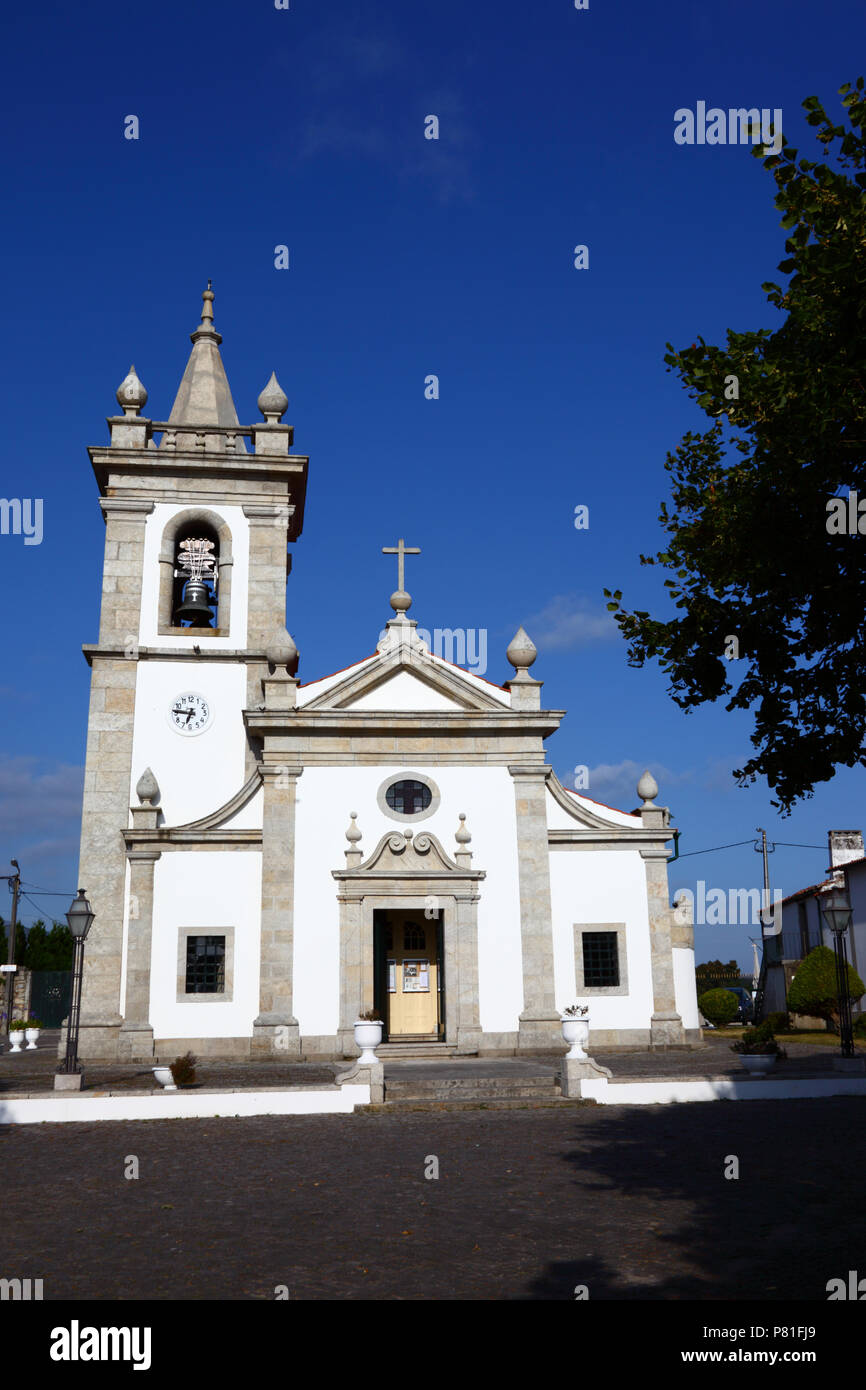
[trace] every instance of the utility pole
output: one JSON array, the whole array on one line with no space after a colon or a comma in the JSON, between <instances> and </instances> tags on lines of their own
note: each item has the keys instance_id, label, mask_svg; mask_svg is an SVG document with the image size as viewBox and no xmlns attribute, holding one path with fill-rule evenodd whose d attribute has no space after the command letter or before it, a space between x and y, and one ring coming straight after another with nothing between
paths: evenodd
<instances>
[{"instance_id":1,"label":"utility pole","mask_svg":"<svg viewBox=\"0 0 866 1390\"><path fill-rule=\"evenodd\" d=\"M758 1024L763 1014L768 966L781 960L781 922L777 925L772 915L769 919L774 924L768 933L768 920L771 901L767 835L765 829L758 827L757 831L761 836L761 846L754 845L754 851L762 853L764 882L762 908L760 913L762 954L760 972L754 1000L753 1021ZM776 944L772 952L769 947L768 937L774 937Z\"/></svg>"},{"instance_id":2,"label":"utility pole","mask_svg":"<svg viewBox=\"0 0 866 1390\"><path fill-rule=\"evenodd\" d=\"M17 860L13 859L9 861L15 870L14 875L7 875L7 881L11 884L12 897L11 920L10 925L7 958L8 967L13 967L15 963L15 950L17 923L17 913L20 882L20 872ZM7 972L6 989L6 1013L5 1022L6 1040L8 1046L13 1003L15 970L10 968Z\"/></svg>"}]
</instances>

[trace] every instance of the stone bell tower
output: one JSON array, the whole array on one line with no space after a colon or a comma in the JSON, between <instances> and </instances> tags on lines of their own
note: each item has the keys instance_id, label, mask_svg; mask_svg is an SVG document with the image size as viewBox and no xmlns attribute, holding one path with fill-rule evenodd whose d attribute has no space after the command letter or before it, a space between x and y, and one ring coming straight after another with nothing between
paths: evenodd
<instances>
[{"instance_id":1,"label":"stone bell tower","mask_svg":"<svg viewBox=\"0 0 866 1390\"><path fill-rule=\"evenodd\" d=\"M239 423L219 349L222 338L213 325L213 292L208 284L189 360L167 421L152 420L142 413L149 397L133 367L116 392L122 413L108 418L111 444L89 449L106 527L99 640L82 648L92 671L79 875L96 915L86 948L80 1050L83 1057L148 1056L148 986L154 865L162 855L161 847L129 848L124 833L146 813L157 829L201 820L224 804L255 767L256 749L244 730L243 710L261 701L262 679L268 675L266 649L273 634L285 631L288 546L302 530L308 458L291 453L293 429L281 421L289 403L273 373L257 401L265 422L244 427ZM192 605L182 561L194 543L213 561ZM200 701L190 715L183 700Z\"/></svg>"}]
</instances>

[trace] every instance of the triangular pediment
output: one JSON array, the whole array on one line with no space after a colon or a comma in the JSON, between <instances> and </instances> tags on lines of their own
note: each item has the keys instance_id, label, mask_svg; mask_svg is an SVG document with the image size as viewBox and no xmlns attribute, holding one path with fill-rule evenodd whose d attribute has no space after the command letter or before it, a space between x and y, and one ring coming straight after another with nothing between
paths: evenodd
<instances>
[{"instance_id":1,"label":"triangular pediment","mask_svg":"<svg viewBox=\"0 0 866 1390\"><path fill-rule=\"evenodd\" d=\"M505 692L474 677L429 652L419 643L380 652L371 660L349 670L343 678L303 705L306 711L338 710L342 711L449 712L460 713L510 709L510 699Z\"/></svg>"},{"instance_id":2,"label":"triangular pediment","mask_svg":"<svg viewBox=\"0 0 866 1390\"><path fill-rule=\"evenodd\" d=\"M346 710L413 711L465 711L466 705L461 703L451 694L446 694L429 681L423 680L415 673L399 668L340 707Z\"/></svg>"}]
</instances>

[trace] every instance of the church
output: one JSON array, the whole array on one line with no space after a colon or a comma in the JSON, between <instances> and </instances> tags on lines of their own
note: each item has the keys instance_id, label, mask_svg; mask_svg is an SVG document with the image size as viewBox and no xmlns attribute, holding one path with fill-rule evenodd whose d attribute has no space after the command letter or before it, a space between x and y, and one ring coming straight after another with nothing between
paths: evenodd
<instances>
[{"instance_id":1,"label":"church","mask_svg":"<svg viewBox=\"0 0 866 1390\"><path fill-rule=\"evenodd\" d=\"M370 621L372 651L331 674L304 673L285 619L290 546L302 535L309 459L293 452L286 397L273 373L257 401L263 421L241 427L222 360L209 284L188 362L167 421L144 416L148 395L133 367L116 392L122 413L109 417L110 444L89 449L106 528L99 640L83 647L91 678L79 881L96 912L85 955L79 1054L98 1059L168 1060L190 1049L202 1057L312 1059L354 1058L353 1023L370 1009L382 1016L387 1056L562 1053L561 1011L576 1001L589 1009L590 1047L677 1047L699 1042L692 929L670 906L667 869L673 830L649 772L638 782L639 809L619 812L563 787L546 759L546 740L557 731L565 711L545 708L532 669L537 649L521 627L502 656L503 684L495 684L434 654L409 616L405 542L381 548L397 557L397 588Z\"/></svg>"}]
</instances>

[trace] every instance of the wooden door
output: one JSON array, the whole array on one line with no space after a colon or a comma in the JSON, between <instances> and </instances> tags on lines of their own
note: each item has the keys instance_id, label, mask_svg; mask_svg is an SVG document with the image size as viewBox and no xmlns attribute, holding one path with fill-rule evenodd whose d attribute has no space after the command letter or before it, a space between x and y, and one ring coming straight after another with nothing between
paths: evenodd
<instances>
[{"instance_id":1,"label":"wooden door","mask_svg":"<svg viewBox=\"0 0 866 1390\"><path fill-rule=\"evenodd\" d=\"M385 972L388 1037L392 1040L401 1036L428 1037L438 1036L439 1008L439 967L437 957L437 924L435 920L426 920L422 912L403 913L390 913L385 933Z\"/></svg>"}]
</instances>

